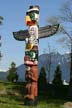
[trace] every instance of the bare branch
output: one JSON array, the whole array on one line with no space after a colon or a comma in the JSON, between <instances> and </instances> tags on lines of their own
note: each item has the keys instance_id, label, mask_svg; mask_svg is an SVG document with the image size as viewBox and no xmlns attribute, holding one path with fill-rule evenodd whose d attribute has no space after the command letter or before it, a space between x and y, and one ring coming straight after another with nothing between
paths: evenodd
<instances>
[{"instance_id":1,"label":"bare branch","mask_svg":"<svg viewBox=\"0 0 72 108\"><path fill-rule=\"evenodd\" d=\"M63 5L60 9L61 13L62 11L61 15L61 19L65 21L72 22L72 6L70 2L69 1Z\"/></svg>"},{"instance_id":2,"label":"bare branch","mask_svg":"<svg viewBox=\"0 0 72 108\"><path fill-rule=\"evenodd\" d=\"M47 22L53 25L54 24L59 24L59 17L55 16L53 16L48 18L47 18L46 22Z\"/></svg>"}]
</instances>

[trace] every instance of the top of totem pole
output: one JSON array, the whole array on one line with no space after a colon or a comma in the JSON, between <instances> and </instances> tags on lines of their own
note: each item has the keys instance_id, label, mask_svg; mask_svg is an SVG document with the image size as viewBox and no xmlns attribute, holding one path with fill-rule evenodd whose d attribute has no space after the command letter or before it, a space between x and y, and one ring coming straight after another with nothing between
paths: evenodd
<instances>
[{"instance_id":1,"label":"top of totem pole","mask_svg":"<svg viewBox=\"0 0 72 108\"><path fill-rule=\"evenodd\" d=\"M29 7L27 11L26 10L25 24L28 26L38 26L39 24L38 25L39 21L39 17L40 7L37 5L33 5L35 6L32 5L30 6ZM54 24L56 25L49 25L41 27L38 28L38 39L49 37L57 33L59 26L59 24ZM27 37L28 39L29 35L29 32L26 28L26 30L21 30L14 32L13 33L14 38L19 41L25 41Z\"/></svg>"},{"instance_id":2,"label":"top of totem pole","mask_svg":"<svg viewBox=\"0 0 72 108\"><path fill-rule=\"evenodd\" d=\"M29 7L29 8L26 13L25 22L27 26L38 25L39 19L39 11L40 9L38 5L33 5L35 6L32 5L30 6Z\"/></svg>"},{"instance_id":3,"label":"top of totem pole","mask_svg":"<svg viewBox=\"0 0 72 108\"><path fill-rule=\"evenodd\" d=\"M40 9L39 5L33 5L35 6L32 5L28 7L30 8L28 9L33 9L31 10L36 9L40 10Z\"/></svg>"}]
</instances>

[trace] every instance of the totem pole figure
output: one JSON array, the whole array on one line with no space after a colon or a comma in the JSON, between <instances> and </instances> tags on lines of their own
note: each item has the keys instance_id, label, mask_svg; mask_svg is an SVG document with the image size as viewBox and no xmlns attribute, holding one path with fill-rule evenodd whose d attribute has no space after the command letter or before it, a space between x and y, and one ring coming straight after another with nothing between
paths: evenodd
<instances>
[{"instance_id":1,"label":"totem pole figure","mask_svg":"<svg viewBox=\"0 0 72 108\"><path fill-rule=\"evenodd\" d=\"M25 105L37 105L36 98L37 100L38 89L37 85L38 75L38 65L37 67L38 63L38 42L39 44L38 37L38 29L39 13L39 6L30 6L26 13L26 17L25 20L26 24L28 27L29 37L26 38L25 41L26 42L25 51L24 63L26 68L25 78L27 83L26 86L26 94L24 98L25 98Z\"/></svg>"},{"instance_id":2,"label":"totem pole figure","mask_svg":"<svg viewBox=\"0 0 72 108\"><path fill-rule=\"evenodd\" d=\"M13 32L13 35L16 40L21 41L25 41L25 52L24 63L26 71L25 74L26 85L25 88L26 93L24 97L25 101L24 100L25 105L29 106L31 105L36 106L37 104L38 89L37 85L39 84L37 84L38 80L38 54L39 50L38 52L39 39L48 37L54 34L58 31L59 25L60 24L53 25L49 25L44 27L40 27L40 29L38 24L39 20L39 6L35 5L36 6L30 6L26 13L26 15L25 22L28 27L28 30L22 30L15 32Z\"/></svg>"}]
</instances>

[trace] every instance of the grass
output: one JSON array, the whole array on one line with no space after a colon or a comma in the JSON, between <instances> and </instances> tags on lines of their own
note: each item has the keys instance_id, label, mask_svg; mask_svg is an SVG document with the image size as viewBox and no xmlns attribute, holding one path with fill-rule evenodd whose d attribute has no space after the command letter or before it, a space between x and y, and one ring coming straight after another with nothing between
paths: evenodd
<instances>
[{"instance_id":1,"label":"grass","mask_svg":"<svg viewBox=\"0 0 72 108\"><path fill-rule=\"evenodd\" d=\"M11 96L1 96L0 99L0 108L14 108L12 107L19 108L28 108L24 106L23 98L16 97L18 98ZM53 99L47 101L50 101L48 103L44 101L40 101L38 104L38 108L63 108L62 105L63 107L63 102L60 101L62 100L51 100Z\"/></svg>"},{"instance_id":2,"label":"grass","mask_svg":"<svg viewBox=\"0 0 72 108\"><path fill-rule=\"evenodd\" d=\"M0 108L29 108L25 106L24 105L24 100L23 96L24 94L23 89L24 91L24 84L22 83L17 84L8 82L0 82L0 92L4 90L4 93L0 94ZM39 96L38 100L38 104L37 108L63 108L63 105L66 101L62 99L55 99L51 98L53 99L47 97L41 96Z\"/></svg>"}]
</instances>

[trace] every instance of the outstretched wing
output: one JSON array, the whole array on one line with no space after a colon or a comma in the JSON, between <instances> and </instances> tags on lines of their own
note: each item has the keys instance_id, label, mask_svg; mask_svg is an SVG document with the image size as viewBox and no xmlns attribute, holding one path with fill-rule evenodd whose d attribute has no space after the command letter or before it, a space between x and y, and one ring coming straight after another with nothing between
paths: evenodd
<instances>
[{"instance_id":1,"label":"outstretched wing","mask_svg":"<svg viewBox=\"0 0 72 108\"><path fill-rule=\"evenodd\" d=\"M39 30L39 36L38 34L40 40L40 38L45 38L50 36L54 34L58 31L59 25L60 24L55 24L57 25L49 25L44 27L40 27ZM29 35L28 30L19 30L21 31L13 32L13 35L16 40L22 41L26 40L24 39L30 36Z\"/></svg>"},{"instance_id":2,"label":"outstretched wing","mask_svg":"<svg viewBox=\"0 0 72 108\"><path fill-rule=\"evenodd\" d=\"M28 30L19 30L21 31L13 32L13 35L15 39L20 41L24 41L26 37L27 38L29 35Z\"/></svg>"},{"instance_id":3,"label":"outstretched wing","mask_svg":"<svg viewBox=\"0 0 72 108\"><path fill-rule=\"evenodd\" d=\"M39 38L45 38L55 34L58 30L59 26L59 24L55 25L50 25L43 27L39 28Z\"/></svg>"}]
</instances>

